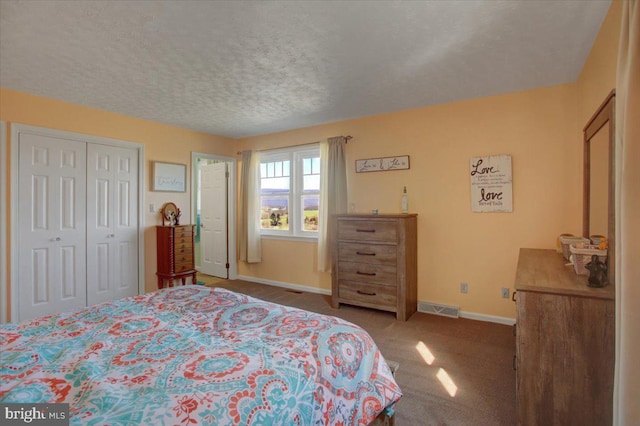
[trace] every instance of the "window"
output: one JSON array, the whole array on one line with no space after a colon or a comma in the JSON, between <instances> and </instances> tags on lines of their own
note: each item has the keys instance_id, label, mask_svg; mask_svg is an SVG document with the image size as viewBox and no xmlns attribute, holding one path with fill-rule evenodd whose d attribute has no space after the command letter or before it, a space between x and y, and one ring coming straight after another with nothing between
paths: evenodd
<instances>
[{"instance_id":1,"label":"window","mask_svg":"<svg viewBox=\"0 0 640 426\"><path fill-rule=\"evenodd\" d=\"M291 237L317 237L319 201L320 195L320 160L319 145L283 149L263 152L261 156L260 179L261 231L262 235L277 235Z\"/></svg>"}]
</instances>

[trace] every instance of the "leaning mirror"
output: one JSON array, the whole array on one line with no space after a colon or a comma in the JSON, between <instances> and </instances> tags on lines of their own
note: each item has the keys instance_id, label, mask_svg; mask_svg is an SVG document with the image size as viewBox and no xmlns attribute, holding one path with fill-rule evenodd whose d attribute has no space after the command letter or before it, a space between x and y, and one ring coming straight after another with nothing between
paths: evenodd
<instances>
[{"instance_id":1,"label":"leaning mirror","mask_svg":"<svg viewBox=\"0 0 640 426\"><path fill-rule=\"evenodd\" d=\"M608 243L608 270L609 284L614 285L615 267L615 214L614 209L615 173L614 169L615 161L614 149L615 125L615 90L613 90L586 124L583 130L584 148L583 236L587 238L596 235L606 236Z\"/></svg>"}]
</instances>

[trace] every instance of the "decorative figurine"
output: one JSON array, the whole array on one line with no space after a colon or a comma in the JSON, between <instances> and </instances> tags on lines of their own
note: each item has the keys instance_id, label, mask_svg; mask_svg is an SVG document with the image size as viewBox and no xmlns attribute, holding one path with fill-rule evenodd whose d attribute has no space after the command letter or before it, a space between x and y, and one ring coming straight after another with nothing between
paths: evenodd
<instances>
[{"instance_id":1,"label":"decorative figurine","mask_svg":"<svg viewBox=\"0 0 640 426\"><path fill-rule=\"evenodd\" d=\"M590 275L588 281L588 286L593 287L603 287L609 284L608 279L608 268L606 263L599 260L598 255L592 255L592 260L584 266L590 271Z\"/></svg>"},{"instance_id":2,"label":"decorative figurine","mask_svg":"<svg viewBox=\"0 0 640 426\"><path fill-rule=\"evenodd\" d=\"M179 224L179 219L181 215L181 212L179 208L176 208L176 212L174 218L174 222L175 226L178 226Z\"/></svg>"}]
</instances>

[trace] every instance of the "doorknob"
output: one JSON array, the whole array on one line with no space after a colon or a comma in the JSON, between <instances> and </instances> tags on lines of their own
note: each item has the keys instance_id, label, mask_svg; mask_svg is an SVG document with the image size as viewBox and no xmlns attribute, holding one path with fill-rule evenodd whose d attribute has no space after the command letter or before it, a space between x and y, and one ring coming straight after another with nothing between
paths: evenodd
<instances>
[{"instance_id":1,"label":"doorknob","mask_svg":"<svg viewBox=\"0 0 640 426\"><path fill-rule=\"evenodd\" d=\"M112 238L116 237L115 236L115 234L110 234L109 236Z\"/></svg>"},{"instance_id":2,"label":"doorknob","mask_svg":"<svg viewBox=\"0 0 640 426\"><path fill-rule=\"evenodd\" d=\"M61 241L61 237L54 237L56 238L52 238L51 241Z\"/></svg>"},{"instance_id":3,"label":"doorknob","mask_svg":"<svg viewBox=\"0 0 640 426\"><path fill-rule=\"evenodd\" d=\"M200 227L204 228L206 226L202 223L201 222Z\"/></svg>"}]
</instances>

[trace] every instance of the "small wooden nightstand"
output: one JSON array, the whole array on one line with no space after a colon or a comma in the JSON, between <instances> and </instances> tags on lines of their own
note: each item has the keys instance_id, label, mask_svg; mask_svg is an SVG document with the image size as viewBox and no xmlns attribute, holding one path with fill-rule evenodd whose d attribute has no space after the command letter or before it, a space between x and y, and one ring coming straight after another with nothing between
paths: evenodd
<instances>
[{"instance_id":1,"label":"small wooden nightstand","mask_svg":"<svg viewBox=\"0 0 640 426\"><path fill-rule=\"evenodd\" d=\"M173 281L178 278L182 280L182 285L185 285L187 276L191 276L193 285L197 282L194 261L194 229L195 225L178 225L176 226L157 226L157 264L158 288L164 288L164 280L170 280L169 286L173 286Z\"/></svg>"}]
</instances>

